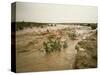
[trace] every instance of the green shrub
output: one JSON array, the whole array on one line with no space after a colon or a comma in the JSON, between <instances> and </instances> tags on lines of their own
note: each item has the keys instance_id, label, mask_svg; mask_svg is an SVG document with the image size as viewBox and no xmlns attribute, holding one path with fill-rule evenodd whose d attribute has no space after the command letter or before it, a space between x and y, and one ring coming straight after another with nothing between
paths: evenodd
<instances>
[{"instance_id":1,"label":"green shrub","mask_svg":"<svg viewBox=\"0 0 100 75\"><path fill-rule=\"evenodd\" d=\"M76 38L76 34L75 31L72 31L68 33L69 37L73 40L77 39Z\"/></svg>"},{"instance_id":2,"label":"green shrub","mask_svg":"<svg viewBox=\"0 0 100 75\"><path fill-rule=\"evenodd\" d=\"M90 26L92 30L93 29L96 29L97 28L97 24L89 24L86 26Z\"/></svg>"},{"instance_id":3,"label":"green shrub","mask_svg":"<svg viewBox=\"0 0 100 75\"><path fill-rule=\"evenodd\" d=\"M63 46L60 40L61 39L55 39L55 38L51 36L47 38L49 39L45 42L44 40L43 46L45 50L45 51L47 54L58 51L59 52L60 52L62 47L64 49L68 47L67 42L65 40Z\"/></svg>"},{"instance_id":4,"label":"green shrub","mask_svg":"<svg viewBox=\"0 0 100 75\"><path fill-rule=\"evenodd\" d=\"M63 46L64 49L68 47L67 42L65 40Z\"/></svg>"}]
</instances>

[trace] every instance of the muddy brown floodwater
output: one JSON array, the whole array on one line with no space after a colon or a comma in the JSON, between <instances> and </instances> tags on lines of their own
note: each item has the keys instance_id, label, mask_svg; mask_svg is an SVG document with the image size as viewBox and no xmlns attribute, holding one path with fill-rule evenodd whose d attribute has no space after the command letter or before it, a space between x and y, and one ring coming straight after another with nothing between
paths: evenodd
<instances>
[{"instance_id":1,"label":"muddy brown floodwater","mask_svg":"<svg viewBox=\"0 0 100 75\"><path fill-rule=\"evenodd\" d=\"M74 68L75 58L77 53L77 49L76 51L75 47L79 41L80 41L91 34L88 34L92 31L89 27L85 26L77 26L63 25L65 26L61 25L59 25L55 27L36 28L34 27L30 29L31 28L28 28L24 30L17 31L16 38L17 36L16 41L16 48L17 46L16 55L16 71L18 72L35 71L40 71L57 70L61 70L74 69L73 66ZM66 35L68 34L64 34L61 39L65 38L66 39L67 37L68 48L64 49L66 50L62 50L59 52L54 52L50 54L46 54L44 50L43 49L42 45L43 41L45 41L47 37L50 34L42 35L40 34L44 32L48 29L51 33L52 31L52 34L59 29L59 30L66 29L64 28L69 28L73 30L74 29L76 33L77 37L75 40L69 39L71 38ZM67 30L64 30L65 33ZM68 30L70 33L71 31Z\"/></svg>"}]
</instances>

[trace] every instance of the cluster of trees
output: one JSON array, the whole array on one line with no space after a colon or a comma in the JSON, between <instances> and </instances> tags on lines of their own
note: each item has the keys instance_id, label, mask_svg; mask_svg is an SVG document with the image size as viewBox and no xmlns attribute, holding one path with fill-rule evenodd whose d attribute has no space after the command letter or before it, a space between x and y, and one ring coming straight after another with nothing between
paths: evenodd
<instances>
[{"instance_id":1,"label":"cluster of trees","mask_svg":"<svg viewBox=\"0 0 100 75\"><path fill-rule=\"evenodd\" d=\"M27 27L31 28L34 27L39 27L43 28L44 24L45 25L47 24L41 23L30 22L26 22L22 21L23 22L16 22L16 30L21 30Z\"/></svg>"},{"instance_id":2,"label":"cluster of trees","mask_svg":"<svg viewBox=\"0 0 100 75\"><path fill-rule=\"evenodd\" d=\"M31 22L27 22L21 21L23 22L15 22L16 26L16 30L19 31L17 30L21 30L27 27L31 28L34 27L39 27L43 28L45 26L56 26L56 24L44 23Z\"/></svg>"}]
</instances>

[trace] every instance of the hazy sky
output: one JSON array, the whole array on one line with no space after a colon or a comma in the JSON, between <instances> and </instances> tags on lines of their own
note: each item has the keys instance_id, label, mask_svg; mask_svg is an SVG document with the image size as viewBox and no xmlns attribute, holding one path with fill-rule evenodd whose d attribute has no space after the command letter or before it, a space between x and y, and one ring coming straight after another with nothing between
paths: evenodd
<instances>
[{"instance_id":1,"label":"hazy sky","mask_svg":"<svg viewBox=\"0 0 100 75\"><path fill-rule=\"evenodd\" d=\"M97 7L93 6L83 6L69 5L49 4L32 3L27 3L21 2L21 3L19 2L17 3L16 4L16 21L22 21L37 22L59 22L57 23L62 22L67 22L65 23L70 22L68 23L73 22L80 22L85 23L83 22L88 23L92 23L90 22L95 23L97 22L97 15L98 17L97 12Z\"/></svg>"}]
</instances>

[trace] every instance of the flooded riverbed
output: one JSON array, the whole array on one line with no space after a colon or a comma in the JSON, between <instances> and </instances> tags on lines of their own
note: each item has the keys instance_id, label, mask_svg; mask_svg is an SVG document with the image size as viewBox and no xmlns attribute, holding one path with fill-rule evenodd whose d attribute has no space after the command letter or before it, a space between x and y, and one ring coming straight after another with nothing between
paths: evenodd
<instances>
[{"instance_id":1,"label":"flooded riverbed","mask_svg":"<svg viewBox=\"0 0 100 75\"><path fill-rule=\"evenodd\" d=\"M16 48L17 46L16 55L16 68L17 72L34 71L40 71L57 70L61 70L74 69L76 59L77 51L75 48L76 45L81 41L92 34L91 32L93 31L90 27L86 26L70 25L57 25L57 26L40 28L35 27L31 28L25 28L27 29L17 31L16 36ZM49 44L51 45L51 43L47 43L49 35L50 37L52 36L54 41L58 41L60 42L59 47L60 45L60 50L54 50L59 48L53 47L52 48L54 49L51 49L51 46L48 46ZM51 51L49 51L49 53L47 53L48 51L45 48L43 44L45 41L49 49L53 50ZM64 47L63 42L66 42L68 46ZM56 45L55 43L54 47ZM54 43L53 41L52 43Z\"/></svg>"}]
</instances>

